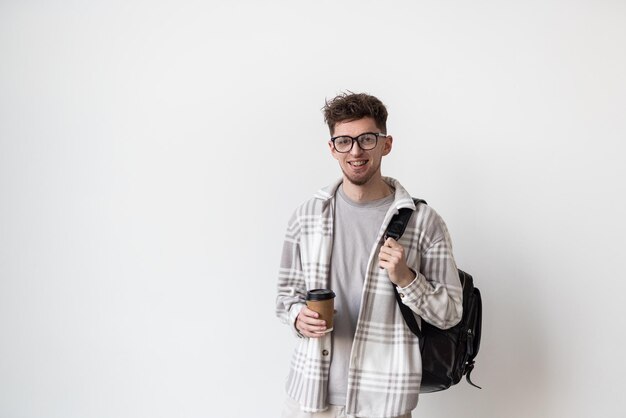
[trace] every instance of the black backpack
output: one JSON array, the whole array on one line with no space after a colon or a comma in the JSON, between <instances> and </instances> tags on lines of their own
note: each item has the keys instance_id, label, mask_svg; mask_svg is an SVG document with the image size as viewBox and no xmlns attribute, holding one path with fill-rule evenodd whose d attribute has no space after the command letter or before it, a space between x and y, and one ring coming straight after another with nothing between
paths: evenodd
<instances>
[{"instance_id":1,"label":"black backpack","mask_svg":"<svg viewBox=\"0 0 626 418\"><path fill-rule=\"evenodd\" d=\"M474 367L474 360L479 350L481 331L482 309L482 302L479 289L474 287L472 276L459 269L458 273L463 289L463 313L461 321L452 328L445 330L440 329L422 320L421 331L411 309L402 302L395 285L393 287L398 304L408 327L419 339L422 361L422 372L421 393L435 392L447 389L461 380L462 376L466 375L468 383L480 389L480 387L471 382L470 375ZM403 208L392 219L387 230L386 235L397 240L401 237L413 212L410 208ZM416 207L419 203L427 204L424 200L414 199Z\"/></svg>"}]
</instances>

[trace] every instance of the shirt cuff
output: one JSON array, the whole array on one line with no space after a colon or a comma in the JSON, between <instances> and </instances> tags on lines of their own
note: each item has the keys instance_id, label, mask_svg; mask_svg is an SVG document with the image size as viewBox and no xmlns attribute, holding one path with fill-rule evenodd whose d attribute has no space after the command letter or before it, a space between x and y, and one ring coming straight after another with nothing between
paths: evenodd
<instances>
[{"instance_id":1,"label":"shirt cuff","mask_svg":"<svg viewBox=\"0 0 626 418\"><path fill-rule=\"evenodd\" d=\"M422 298L424 294L431 290L430 285L424 276L417 271L415 279L411 283L404 287L396 286L398 292L403 303L406 304L414 305Z\"/></svg>"}]
</instances>

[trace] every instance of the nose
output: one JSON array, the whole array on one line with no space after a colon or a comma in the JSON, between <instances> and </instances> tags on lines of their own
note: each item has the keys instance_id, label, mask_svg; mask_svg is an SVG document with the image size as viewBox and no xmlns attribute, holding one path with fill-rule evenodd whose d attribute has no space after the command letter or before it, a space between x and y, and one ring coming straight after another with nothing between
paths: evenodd
<instances>
[{"instance_id":1,"label":"nose","mask_svg":"<svg viewBox=\"0 0 626 418\"><path fill-rule=\"evenodd\" d=\"M350 151L350 155L354 156L358 156L362 154L363 152L363 151L358 141L354 141L353 145Z\"/></svg>"}]
</instances>

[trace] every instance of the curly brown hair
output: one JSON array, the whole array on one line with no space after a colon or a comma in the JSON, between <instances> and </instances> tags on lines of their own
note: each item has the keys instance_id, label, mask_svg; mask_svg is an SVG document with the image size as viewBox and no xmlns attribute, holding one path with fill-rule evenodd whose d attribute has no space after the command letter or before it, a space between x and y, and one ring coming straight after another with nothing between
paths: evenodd
<instances>
[{"instance_id":1,"label":"curly brown hair","mask_svg":"<svg viewBox=\"0 0 626 418\"><path fill-rule=\"evenodd\" d=\"M335 125L340 122L358 120L366 117L370 117L374 119L377 127L385 134L387 133L386 124L388 113L384 104L377 98L371 95L364 93L358 93L346 92L338 95L329 101L325 100L325 105L322 109L324 115L324 119L328 126L332 137L334 133Z\"/></svg>"}]
</instances>

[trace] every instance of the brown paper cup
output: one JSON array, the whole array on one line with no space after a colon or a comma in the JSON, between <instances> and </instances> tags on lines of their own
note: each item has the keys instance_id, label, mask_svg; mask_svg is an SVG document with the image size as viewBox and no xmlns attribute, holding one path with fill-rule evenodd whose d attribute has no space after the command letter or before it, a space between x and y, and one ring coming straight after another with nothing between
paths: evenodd
<instances>
[{"instance_id":1,"label":"brown paper cup","mask_svg":"<svg viewBox=\"0 0 626 418\"><path fill-rule=\"evenodd\" d=\"M316 312L320 315L319 319L326 321L327 328L325 333L329 332L333 330L334 302L335 295L333 291L329 289L315 289L307 292L307 298L306 303L309 308L310 309Z\"/></svg>"}]
</instances>

